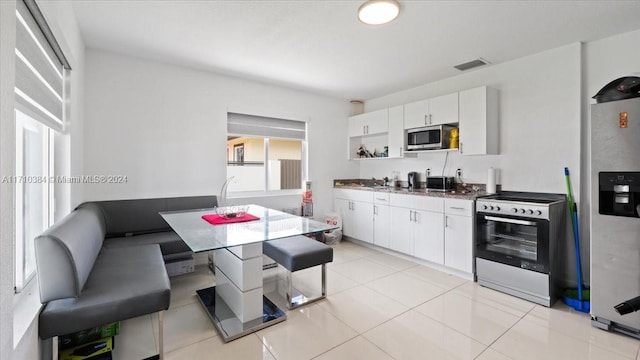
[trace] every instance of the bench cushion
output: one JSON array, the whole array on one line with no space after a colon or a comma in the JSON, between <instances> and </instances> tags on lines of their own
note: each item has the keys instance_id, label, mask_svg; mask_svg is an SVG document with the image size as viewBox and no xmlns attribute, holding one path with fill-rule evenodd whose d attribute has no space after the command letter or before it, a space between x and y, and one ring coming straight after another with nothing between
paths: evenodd
<instances>
[{"instance_id":1,"label":"bench cushion","mask_svg":"<svg viewBox=\"0 0 640 360\"><path fill-rule=\"evenodd\" d=\"M35 238L35 253L37 262L41 303L46 303L47 301L79 296L85 285L102 246L105 233L105 224L100 208L90 204L82 208L72 212L47 230L42 234Z\"/></svg>"},{"instance_id":2,"label":"bench cushion","mask_svg":"<svg viewBox=\"0 0 640 360\"><path fill-rule=\"evenodd\" d=\"M55 300L47 303L39 316L39 334L42 339L66 334L104 324L144 315L168 309L170 302L170 284L159 245L143 245L138 247L110 248L103 248L98 255L92 270L79 297Z\"/></svg>"},{"instance_id":3,"label":"bench cushion","mask_svg":"<svg viewBox=\"0 0 640 360\"><path fill-rule=\"evenodd\" d=\"M305 236L294 236L285 238L267 241L263 243L263 253L292 272L327 263L333 261L333 250L331 247Z\"/></svg>"},{"instance_id":4,"label":"bench cushion","mask_svg":"<svg viewBox=\"0 0 640 360\"><path fill-rule=\"evenodd\" d=\"M108 248L115 247L128 247L149 244L158 244L160 247L165 260L166 261L191 257L193 253L183 240L173 231L164 231L166 232L161 232L139 235L132 237L120 237L108 238L103 241L103 246Z\"/></svg>"},{"instance_id":5,"label":"bench cushion","mask_svg":"<svg viewBox=\"0 0 640 360\"><path fill-rule=\"evenodd\" d=\"M159 214L159 212L168 211L207 208L213 207L217 205L217 196L193 196L191 197L159 198L100 201L85 203L78 206L79 209L87 204L97 204L101 209L105 218L106 228L106 237L122 237L126 235L137 235L162 231L169 231L170 227Z\"/></svg>"}]
</instances>

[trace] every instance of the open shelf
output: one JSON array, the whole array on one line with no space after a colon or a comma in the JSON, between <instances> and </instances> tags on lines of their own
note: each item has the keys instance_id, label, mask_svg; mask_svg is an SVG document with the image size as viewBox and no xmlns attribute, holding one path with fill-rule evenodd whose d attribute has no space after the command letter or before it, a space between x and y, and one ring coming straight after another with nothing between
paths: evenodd
<instances>
[{"instance_id":1,"label":"open shelf","mask_svg":"<svg viewBox=\"0 0 640 360\"><path fill-rule=\"evenodd\" d=\"M432 149L422 150L408 151L404 151L405 155L415 153L427 153L446 152L457 151L460 149L458 148L452 148L448 149Z\"/></svg>"}]
</instances>

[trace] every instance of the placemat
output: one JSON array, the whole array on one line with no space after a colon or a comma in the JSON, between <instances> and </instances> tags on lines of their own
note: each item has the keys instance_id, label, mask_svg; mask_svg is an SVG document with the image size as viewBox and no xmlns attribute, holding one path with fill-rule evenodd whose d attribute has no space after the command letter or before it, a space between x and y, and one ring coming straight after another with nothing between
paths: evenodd
<instances>
[{"instance_id":1,"label":"placemat","mask_svg":"<svg viewBox=\"0 0 640 360\"><path fill-rule=\"evenodd\" d=\"M203 219L213 225L224 224L243 222L259 220L260 218L250 214L246 214L242 217L228 218L224 218L216 214L208 214L206 215L202 215L202 219Z\"/></svg>"}]
</instances>

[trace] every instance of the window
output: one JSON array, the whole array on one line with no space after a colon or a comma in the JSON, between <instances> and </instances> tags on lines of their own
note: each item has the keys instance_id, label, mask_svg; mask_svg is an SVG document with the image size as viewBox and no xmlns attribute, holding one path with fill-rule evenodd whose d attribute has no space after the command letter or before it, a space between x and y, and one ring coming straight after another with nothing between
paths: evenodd
<instances>
[{"instance_id":1,"label":"window","mask_svg":"<svg viewBox=\"0 0 640 360\"><path fill-rule=\"evenodd\" d=\"M20 291L35 274L35 265L34 238L47 229L51 222L52 214L51 207L52 185L47 180L53 167L52 158L52 131L46 126L16 109L15 113L16 127L16 179L11 179L15 181L16 201L16 268L15 277L16 291Z\"/></svg>"},{"instance_id":2,"label":"window","mask_svg":"<svg viewBox=\"0 0 640 360\"><path fill-rule=\"evenodd\" d=\"M228 185L229 192L262 192L301 189L302 180L306 177L306 123L302 121L289 120L233 113L228 113L227 168L227 177L235 177Z\"/></svg>"},{"instance_id":3,"label":"window","mask_svg":"<svg viewBox=\"0 0 640 360\"><path fill-rule=\"evenodd\" d=\"M54 173L53 139L55 133L64 131L68 90L68 73L70 67L34 0L25 0L16 2L16 46L15 50L16 62L15 96L16 104L14 112L16 133L16 162L15 177L2 180L14 182L16 203L15 226L16 231L15 256L15 292L20 292L35 275L36 271L34 245L34 239L51 225L53 217L53 184L49 179Z\"/></svg>"}]
</instances>

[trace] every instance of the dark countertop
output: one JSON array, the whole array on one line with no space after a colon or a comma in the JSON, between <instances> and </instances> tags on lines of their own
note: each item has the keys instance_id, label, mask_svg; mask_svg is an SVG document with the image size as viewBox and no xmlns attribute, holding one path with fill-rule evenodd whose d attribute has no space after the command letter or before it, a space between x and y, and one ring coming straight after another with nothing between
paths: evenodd
<instances>
[{"instance_id":1,"label":"dark countertop","mask_svg":"<svg viewBox=\"0 0 640 360\"><path fill-rule=\"evenodd\" d=\"M484 189L477 191L463 192L465 191L453 191L449 192L435 191L429 191L426 189L421 189L409 190L404 188L396 187L375 186L353 185L334 185L334 189L343 189L367 191L381 192L399 194L404 194L422 196L426 196L457 199L474 200L479 197L487 195Z\"/></svg>"}]
</instances>

